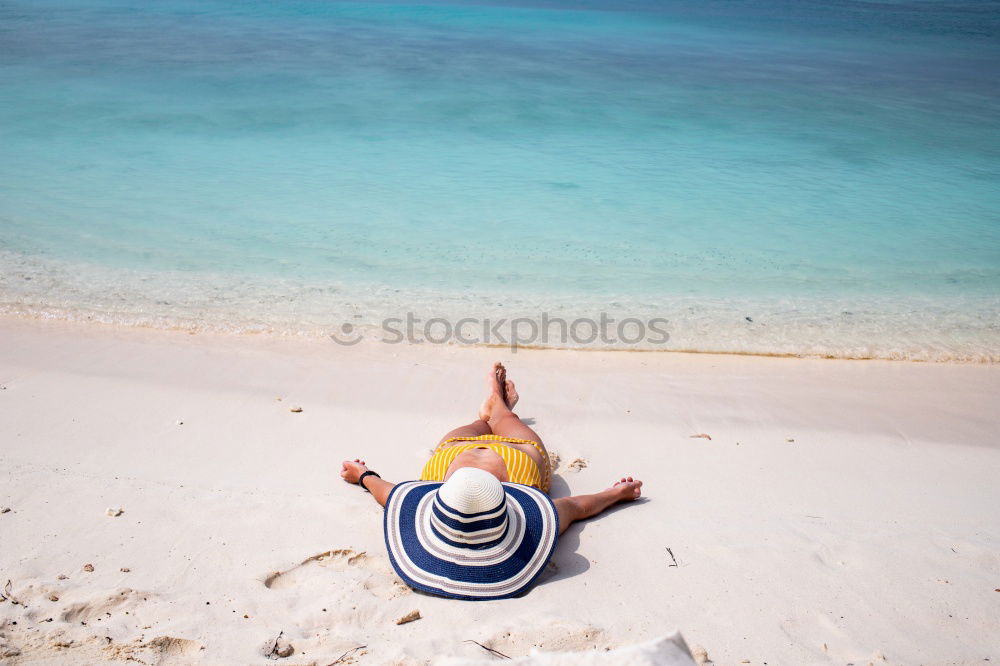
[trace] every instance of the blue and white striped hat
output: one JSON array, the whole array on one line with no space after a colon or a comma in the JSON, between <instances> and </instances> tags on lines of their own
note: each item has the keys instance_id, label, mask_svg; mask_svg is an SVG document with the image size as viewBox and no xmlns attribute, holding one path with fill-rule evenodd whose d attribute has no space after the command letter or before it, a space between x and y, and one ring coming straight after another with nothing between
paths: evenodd
<instances>
[{"instance_id":1,"label":"blue and white striped hat","mask_svg":"<svg viewBox=\"0 0 1000 666\"><path fill-rule=\"evenodd\" d=\"M529 486L502 482L481 468L460 468L444 483L415 481L399 483L392 490L385 504L384 524L385 540L391 563L400 577L413 588L438 595L467 600L501 599L515 596L530 587L550 559L559 536L559 521L555 505L546 493Z\"/></svg>"}]
</instances>

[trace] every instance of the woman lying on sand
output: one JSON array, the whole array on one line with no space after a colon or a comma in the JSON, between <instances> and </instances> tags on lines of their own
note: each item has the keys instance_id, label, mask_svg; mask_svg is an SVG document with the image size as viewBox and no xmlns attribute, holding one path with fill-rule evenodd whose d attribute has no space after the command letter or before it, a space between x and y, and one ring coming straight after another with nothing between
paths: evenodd
<instances>
[{"instance_id":1,"label":"woman lying on sand","mask_svg":"<svg viewBox=\"0 0 1000 666\"><path fill-rule=\"evenodd\" d=\"M618 502L635 500L640 496L642 482L627 476L600 493L554 499L548 496L552 474L549 456L539 436L511 411L519 399L514 383L506 378L506 369L498 362L493 366L488 379L489 395L480 408L478 420L447 433L422 471L420 480L392 484L367 468L364 460L343 461L341 476L346 481L362 485L384 509L385 541L394 570L413 588L439 595L471 600L510 598L528 589L550 559L559 535L573 522L595 516Z\"/></svg>"}]
</instances>

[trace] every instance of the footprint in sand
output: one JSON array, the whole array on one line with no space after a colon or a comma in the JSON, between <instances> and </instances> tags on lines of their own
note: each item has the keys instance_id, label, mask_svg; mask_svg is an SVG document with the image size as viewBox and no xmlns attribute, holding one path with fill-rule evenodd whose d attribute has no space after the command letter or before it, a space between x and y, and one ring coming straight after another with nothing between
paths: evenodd
<instances>
[{"instance_id":1,"label":"footprint in sand","mask_svg":"<svg viewBox=\"0 0 1000 666\"><path fill-rule=\"evenodd\" d=\"M545 651L554 652L599 651L613 647L613 643L602 629L588 624L571 621L557 621L549 623L536 623L534 627L510 626L502 631L498 631L483 642L486 646L509 655L526 653L532 648L539 648Z\"/></svg>"},{"instance_id":2,"label":"footprint in sand","mask_svg":"<svg viewBox=\"0 0 1000 666\"><path fill-rule=\"evenodd\" d=\"M195 640L166 636L160 636L144 643L141 639L136 639L130 643L112 643L104 647L103 651L107 656L116 661L132 661L142 664L153 664L160 666L191 664L193 659L203 648L202 644Z\"/></svg>"},{"instance_id":3,"label":"footprint in sand","mask_svg":"<svg viewBox=\"0 0 1000 666\"><path fill-rule=\"evenodd\" d=\"M120 590L116 593L92 600L70 604L64 608L61 614L61 620L74 624L81 622L91 622L99 619L103 620L110 616L111 612L123 606L127 608L135 608L140 602L148 599L149 594L125 588Z\"/></svg>"},{"instance_id":4,"label":"footprint in sand","mask_svg":"<svg viewBox=\"0 0 1000 666\"><path fill-rule=\"evenodd\" d=\"M363 588L380 599L391 599L410 592L409 588L401 583L395 576L386 558L371 556L364 552L358 552L351 549L335 549L316 554L304 560L298 565L287 570L275 572L265 578L264 585L269 589L287 589L309 585L322 579L329 579L331 572L346 572L351 574L349 578L359 582Z\"/></svg>"},{"instance_id":5,"label":"footprint in sand","mask_svg":"<svg viewBox=\"0 0 1000 666\"><path fill-rule=\"evenodd\" d=\"M569 471L574 472L578 472L584 469L588 466L588 461L583 458L575 458L568 466Z\"/></svg>"},{"instance_id":6,"label":"footprint in sand","mask_svg":"<svg viewBox=\"0 0 1000 666\"><path fill-rule=\"evenodd\" d=\"M350 549L338 549L323 552L312 556L304 560L298 565L285 571L274 572L265 579L264 584L269 589L285 589L297 586L304 577L308 577L315 567L321 567L337 571L343 571L364 561L367 557L367 553L354 551Z\"/></svg>"},{"instance_id":7,"label":"footprint in sand","mask_svg":"<svg viewBox=\"0 0 1000 666\"><path fill-rule=\"evenodd\" d=\"M198 653L201 649L202 645L198 641L168 636L162 636L152 639L148 644L151 648L156 648L161 654L175 656L190 656Z\"/></svg>"},{"instance_id":8,"label":"footprint in sand","mask_svg":"<svg viewBox=\"0 0 1000 666\"><path fill-rule=\"evenodd\" d=\"M549 453L549 458L551 469L553 472L557 471L561 459L558 453L551 451Z\"/></svg>"}]
</instances>

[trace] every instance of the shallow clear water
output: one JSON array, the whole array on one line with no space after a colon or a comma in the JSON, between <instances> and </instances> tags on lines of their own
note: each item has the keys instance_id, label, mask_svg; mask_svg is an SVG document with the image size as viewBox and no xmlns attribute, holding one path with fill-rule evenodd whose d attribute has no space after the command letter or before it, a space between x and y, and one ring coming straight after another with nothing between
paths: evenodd
<instances>
[{"instance_id":1,"label":"shallow clear water","mask_svg":"<svg viewBox=\"0 0 1000 666\"><path fill-rule=\"evenodd\" d=\"M348 320L364 326L413 309L422 316L611 315L668 318L672 349L904 358L1000 359L1000 2L725 2L710 0L611 2L319 2L0 0L0 309L116 322L319 333Z\"/></svg>"}]
</instances>

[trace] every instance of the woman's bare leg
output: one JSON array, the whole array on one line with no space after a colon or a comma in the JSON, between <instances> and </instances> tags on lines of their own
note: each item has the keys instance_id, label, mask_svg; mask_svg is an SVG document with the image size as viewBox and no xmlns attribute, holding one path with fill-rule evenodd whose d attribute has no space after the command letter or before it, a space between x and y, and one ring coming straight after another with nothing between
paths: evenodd
<instances>
[{"instance_id":1,"label":"woman's bare leg","mask_svg":"<svg viewBox=\"0 0 1000 666\"><path fill-rule=\"evenodd\" d=\"M549 467L549 455L539 435L524 423L511 409L519 397L513 382L506 378L506 369L499 363L495 363L488 378L488 396L480 410L480 418L488 423L494 435L537 442L542 451L530 444L510 442L509 445L522 451L532 458L543 472L543 478ZM505 402L500 390L501 385L505 386L508 402Z\"/></svg>"},{"instance_id":2,"label":"woman's bare leg","mask_svg":"<svg viewBox=\"0 0 1000 666\"><path fill-rule=\"evenodd\" d=\"M519 399L514 383L506 378L506 370L502 364L498 362L493 364L492 370L488 378L488 396L480 409L480 419L488 423L493 433L499 436L536 441L541 444L541 440L537 433L522 422L512 409ZM505 402L503 394L507 394Z\"/></svg>"},{"instance_id":3,"label":"woman's bare leg","mask_svg":"<svg viewBox=\"0 0 1000 666\"><path fill-rule=\"evenodd\" d=\"M507 408L496 408L491 415L488 423L493 433L499 436L530 440L542 444L540 436L532 429L525 424L521 420L518 416Z\"/></svg>"},{"instance_id":4,"label":"woman's bare leg","mask_svg":"<svg viewBox=\"0 0 1000 666\"><path fill-rule=\"evenodd\" d=\"M473 437L481 435L493 434L490 425L482 419L478 419L467 425L461 426L452 430L443 436L438 446L440 447L447 439L455 437ZM452 445L460 444L462 442L453 442Z\"/></svg>"}]
</instances>

